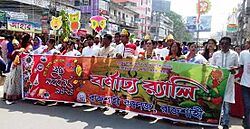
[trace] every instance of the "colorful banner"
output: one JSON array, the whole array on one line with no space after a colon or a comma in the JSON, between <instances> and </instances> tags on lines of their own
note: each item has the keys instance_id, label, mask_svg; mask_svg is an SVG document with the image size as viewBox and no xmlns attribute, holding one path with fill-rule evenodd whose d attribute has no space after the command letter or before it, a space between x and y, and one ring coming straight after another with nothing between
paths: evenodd
<instances>
[{"instance_id":1,"label":"colorful banner","mask_svg":"<svg viewBox=\"0 0 250 129\"><path fill-rule=\"evenodd\" d=\"M16 20L8 20L7 22L7 26L8 30L14 31L25 32L41 33L42 29L41 30L41 25L37 23L28 22L24 21Z\"/></svg>"},{"instance_id":2,"label":"colorful banner","mask_svg":"<svg viewBox=\"0 0 250 129\"><path fill-rule=\"evenodd\" d=\"M190 64L174 62L170 62L124 59L97 58L56 56L32 55L23 56L22 60L23 72L23 96L25 99L46 100L74 102L83 103L89 105L109 106L116 109L132 111L145 115L158 116L172 120L197 124L217 126L219 124L223 99L225 88L229 74L228 70L224 69L220 69L206 65Z\"/></svg>"}]
</instances>

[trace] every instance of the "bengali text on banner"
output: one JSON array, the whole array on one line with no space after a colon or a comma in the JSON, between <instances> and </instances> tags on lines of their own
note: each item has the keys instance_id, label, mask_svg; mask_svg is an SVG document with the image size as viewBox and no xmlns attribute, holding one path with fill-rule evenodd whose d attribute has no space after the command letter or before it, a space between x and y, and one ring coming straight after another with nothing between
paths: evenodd
<instances>
[{"instance_id":1,"label":"bengali text on banner","mask_svg":"<svg viewBox=\"0 0 250 129\"><path fill-rule=\"evenodd\" d=\"M168 119L196 124L216 126L219 124L224 93L229 74L228 70L205 65L158 61L123 59L97 58L58 56L30 55L22 55L23 89L23 98L28 99L54 101L78 102L88 105L108 106L116 109L132 111L144 115L159 116Z\"/></svg>"}]
</instances>

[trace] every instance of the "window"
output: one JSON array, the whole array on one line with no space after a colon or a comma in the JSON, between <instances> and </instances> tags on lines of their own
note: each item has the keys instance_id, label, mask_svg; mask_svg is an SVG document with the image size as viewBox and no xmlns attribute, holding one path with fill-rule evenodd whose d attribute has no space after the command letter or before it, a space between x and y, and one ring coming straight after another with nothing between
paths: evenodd
<instances>
[{"instance_id":1,"label":"window","mask_svg":"<svg viewBox=\"0 0 250 129\"><path fill-rule=\"evenodd\" d=\"M153 16L153 22L156 22L156 16Z\"/></svg>"},{"instance_id":2,"label":"window","mask_svg":"<svg viewBox=\"0 0 250 129\"><path fill-rule=\"evenodd\" d=\"M122 19L125 20L125 14L123 12Z\"/></svg>"},{"instance_id":3,"label":"window","mask_svg":"<svg viewBox=\"0 0 250 129\"><path fill-rule=\"evenodd\" d=\"M117 16L117 12L118 11L114 10L114 16Z\"/></svg>"},{"instance_id":4,"label":"window","mask_svg":"<svg viewBox=\"0 0 250 129\"><path fill-rule=\"evenodd\" d=\"M121 18L121 14L122 13L118 12L118 17L119 21Z\"/></svg>"},{"instance_id":5,"label":"window","mask_svg":"<svg viewBox=\"0 0 250 129\"><path fill-rule=\"evenodd\" d=\"M91 0L83 0L83 5L91 5Z\"/></svg>"},{"instance_id":6,"label":"window","mask_svg":"<svg viewBox=\"0 0 250 129\"><path fill-rule=\"evenodd\" d=\"M156 27L151 27L150 31L152 32L150 33L156 33Z\"/></svg>"},{"instance_id":7,"label":"window","mask_svg":"<svg viewBox=\"0 0 250 129\"><path fill-rule=\"evenodd\" d=\"M137 6L137 4L135 3L131 3L131 6Z\"/></svg>"},{"instance_id":8,"label":"window","mask_svg":"<svg viewBox=\"0 0 250 129\"><path fill-rule=\"evenodd\" d=\"M75 0L74 2L74 6L80 6L80 0Z\"/></svg>"},{"instance_id":9,"label":"window","mask_svg":"<svg viewBox=\"0 0 250 129\"><path fill-rule=\"evenodd\" d=\"M126 15L126 18L128 18L128 15Z\"/></svg>"},{"instance_id":10,"label":"window","mask_svg":"<svg viewBox=\"0 0 250 129\"><path fill-rule=\"evenodd\" d=\"M132 16L131 18L131 23L133 23L134 22L134 18Z\"/></svg>"},{"instance_id":11,"label":"window","mask_svg":"<svg viewBox=\"0 0 250 129\"><path fill-rule=\"evenodd\" d=\"M143 0L141 0L141 5L143 5Z\"/></svg>"}]
</instances>

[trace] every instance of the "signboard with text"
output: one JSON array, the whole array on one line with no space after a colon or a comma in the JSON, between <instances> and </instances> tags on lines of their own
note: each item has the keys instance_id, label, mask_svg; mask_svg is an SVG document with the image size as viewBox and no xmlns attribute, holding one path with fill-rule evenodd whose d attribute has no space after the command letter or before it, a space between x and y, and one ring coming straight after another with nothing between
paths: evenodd
<instances>
[{"instance_id":1,"label":"signboard with text","mask_svg":"<svg viewBox=\"0 0 250 129\"><path fill-rule=\"evenodd\" d=\"M167 119L197 124L217 126L219 124L223 99L225 88L229 74L228 70L224 69L220 69L206 65L190 64L175 62L170 62L124 59L97 58L58 56L29 55L23 55L22 61L23 71L23 98L30 99L52 101L62 101L83 103L89 105L109 106L117 109L130 111L146 115L160 116Z\"/></svg>"},{"instance_id":2,"label":"signboard with text","mask_svg":"<svg viewBox=\"0 0 250 129\"><path fill-rule=\"evenodd\" d=\"M12 31L27 32L40 33L42 32L41 25L37 23L28 22L24 21L16 20L8 20L7 23L7 29Z\"/></svg>"}]
</instances>

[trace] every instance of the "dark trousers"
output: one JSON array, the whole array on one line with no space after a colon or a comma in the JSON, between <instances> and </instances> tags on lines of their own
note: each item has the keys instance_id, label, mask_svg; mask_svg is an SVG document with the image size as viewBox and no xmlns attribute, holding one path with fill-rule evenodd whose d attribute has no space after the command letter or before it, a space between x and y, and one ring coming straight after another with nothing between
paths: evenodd
<instances>
[{"instance_id":1,"label":"dark trousers","mask_svg":"<svg viewBox=\"0 0 250 129\"><path fill-rule=\"evenodd\" d=\"M0 72L4 72L6 69L6 65L3 59L0 58Z\"/></svg>"},{"instance_id":2,"label":"dark trousers","mask_svg":"<svg viewBox=\"0 0 250 129\"><path fill-rule=\"evenodd\" d=\"M250 129L250 88L245 86L242 86L242 95L244 107L244 117L243 121L244 127L246 129Z\"/></svg>"}]
</instances>

